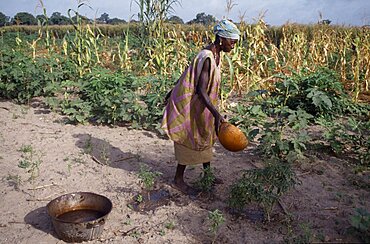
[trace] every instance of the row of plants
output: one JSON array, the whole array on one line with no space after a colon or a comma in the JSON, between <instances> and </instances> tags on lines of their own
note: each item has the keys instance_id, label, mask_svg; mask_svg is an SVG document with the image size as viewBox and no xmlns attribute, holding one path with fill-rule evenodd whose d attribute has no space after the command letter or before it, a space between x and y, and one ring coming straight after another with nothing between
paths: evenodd
<instances>
[{"instance_id":1,"label":"row of plants","mask_svg":"<svg viewBox=\"0 0 370 244\"><path fill-rule=\"evenodd\" d=\"M262 207L268 220L273 207L281 196L299 182L294 172L293 167L310 155L306 152L310 148L318 148L323 149L327 148L339 157L345 155L353 166L353 173L369 171L370 167L370 125L369 121L370 105L354 103L348 94L344 91L343 84L339 81L338 74L327 68L320 68L315 72L311 72L306 69L296 72L292 76L280 75L275 76L281 81L275 83L270 90L259 90L248 93L243 100L239 102L232 109L233 116L230 120L241 128L248 136L250 140L257 139L257 149L266 165L262 168L243 171L241 179L237 179L231 188L230 199L230 206L240 211L244 209L249 203L256 203ZM320 126L319 136L315 136L309 129L314 126Z\"/></svg>"},{"instance_id":2,"label":"row of plants","mask_svg":"<svg viewBox=\"0 0 370 244\"><path fill-rule=\"evenodd\" d=\"M233 82L232 87L237 91L247 91L262 87L267 88L274 80L274 74L279 73L290 74L290 69L299 70L304 67L308 67L313 71L320 66L329 67L338 73L347 90L351 91L354 99L358 99L360 93L369 91L370 68L369 63L369 39L370 32L368 28L315 25L310 26L289 24L279 27L268 27L262 19L252 25L241 22L239 26L242 32L242 38L231 55L231 63L224 59L224 72L231 76ZM76 10L76 18L71 26L60 27L60 31L44 22L33 30L36 53L45 51L45 45L49 49L47 55L54 51L65 54L65 48L73 48L73 42L67 39L75 38L80 41L80 45L91 48L94 55L90 58L101 65L117 69L124 67L133 72L143 74L155 74L160 73L170 75L185 66L192 54L198 50L206 43L212 41L213 35L209 27L194 25L173 25L164 23L161 19L147 19L141 23L130 23L120 27L114 26L112 30L105 26L84 24ZM0 29L4 39L13 33L25 33L23 27L18 27L21 29L14 30ZM141 66L129 65L127 61L131 54L131 64L141 63ZM84 40L78 37L84 34ZM122 59L126 54L126 58Z\"/></svg>"},{"instance_id":3,"label":"row of plants","mask_svg":"<svg viewBox=\"0 0 370 244\"><path fill-rule=\"evenodd\" d=\"M137 77L129 73L124 74L99 67L93 68L90 72L80 76L77 72L73 63L69 60L57 55L47 58L38 58L34 60L21 52L11 52L2 55L2 68L0 72L0 96L20 103L29 104L34 97L45 96L45 103L52 109L68 116L70 121L74 123L84 123L91 122L116 125L121 124L126 124L135 128L157 129L162 115L163 104L165 96L173 82L163 77L158 76L144 77Z\"/></svg>"}]
</instances>

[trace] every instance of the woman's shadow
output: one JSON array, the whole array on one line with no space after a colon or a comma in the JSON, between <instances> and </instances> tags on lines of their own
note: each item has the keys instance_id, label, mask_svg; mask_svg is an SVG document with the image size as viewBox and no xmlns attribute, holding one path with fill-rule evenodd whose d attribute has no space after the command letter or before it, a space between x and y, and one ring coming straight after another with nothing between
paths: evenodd
<instances>
[{"instance_id":1,"label":"woman's shadow","mask_svg":"<svg viewBox=\"0 0 370 244\"><path fill-rule=\"evenodd\" d=\"M138 148L137 152L133 152L133 150L124 151L105 140L93 136L89 134L77 134L73 136L78 139L76 142L76 146L81 149L84 153L89 155L95 163L115 168L118 168L130 172L139 173L142 165L148 166L153 171L157 171L161 173L161 177L157 179L162 183L168 184L170 179L172 179L172 175L174 170L175 164L171 164L165 163L171 159L170 153L158 154L154 157L148 153L152 149L147 149L143 146ZM122 148L125 148L124 143Z\"/></svg>"}]
</instances>

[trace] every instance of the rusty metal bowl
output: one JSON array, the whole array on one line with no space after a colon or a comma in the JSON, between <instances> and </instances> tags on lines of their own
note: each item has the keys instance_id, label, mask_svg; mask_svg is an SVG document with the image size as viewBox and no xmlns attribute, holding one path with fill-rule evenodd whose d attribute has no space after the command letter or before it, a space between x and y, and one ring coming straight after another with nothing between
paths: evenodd
<instances>
[{"instance_id":1,"label":"rusty metal bowl","mask_svg":"<svg viewBox=\"0 0 370 244\"><path fill-rule=\"evenodd\" d=\"M107 197L89 192L75 192L60 196L51 201L47 205L47 211L52 220L53 226L59 238L66 242L80 242L93 240L99 238L102 233L104 225L110 212L111 212L113 206L111 201Z\"/></svg>"}]
</instances>

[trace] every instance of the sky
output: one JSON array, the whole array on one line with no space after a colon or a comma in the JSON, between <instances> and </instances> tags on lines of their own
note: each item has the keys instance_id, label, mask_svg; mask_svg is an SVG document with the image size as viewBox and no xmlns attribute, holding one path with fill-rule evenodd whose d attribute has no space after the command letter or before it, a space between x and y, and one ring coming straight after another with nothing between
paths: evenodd
<instances>
[{"instance_id":1,"label":"sky","mask_svg":"<svg viewBox=\"0 0 370 244\"><path fill-rule=\"evenodd\" d=\"M243 20L249 23L254 23L261 15L266 23L272 25L281 25L287 23L293 23L308 24L317 23L320 19L327 19L331 20L333 24L351 26L355 26L370 25L370 0L233 0L234 5L230 12L226 10L227 0L182 0L180 5L174 5L174 12L169 15L177 15L186 22L195 18L197 14L203 12L214 16L218 20L226 17L236 22L240 21L241 16L244 16ZM83 5L79 10L79 13L90 18L99 17L104 13L109 14L109 18L117 18L127 20L131 18L137 19L138 7L134 0L89 0L85 2L93 9ZM0 11L7 16L12 17L19 12L28 12L35 16L42 13L39 0L0 0ZM77 10L78 0L42 0L49 16L54 12L59 12L63 15L67 16L68 9Z\"/></svg>"}]
</instances>

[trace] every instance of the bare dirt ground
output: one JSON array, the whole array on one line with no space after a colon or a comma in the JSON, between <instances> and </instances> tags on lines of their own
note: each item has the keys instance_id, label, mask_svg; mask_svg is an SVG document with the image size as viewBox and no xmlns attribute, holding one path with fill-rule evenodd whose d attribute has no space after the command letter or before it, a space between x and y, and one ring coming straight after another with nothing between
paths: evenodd
<instances>
[{"instance_id":1,"label":"bare dirt ground","mask_svg":"<svg viewBox=\"0 0 370 244\"><path fill-rule=\"evenodd\" d=\"M208 212L217 209L221 210L225 218L225 223L220 227L215 243L280 243L290 239L296 243L310 237L312 242L341 243L360 243L358 239L348 231L351 216L357 207L370 209L369 193L363 185L369 185L367 176L350 174L344 160L339 159L326 153L313 153L309 161L303 163L295 170L301 183L281 198L281 206L277 205L273 211L270 223L261 222L260 213L255 206L251 206L244 216L235 216L228 211L227 200L230 186L239 175L241 170L262 166L262 161L255 154L255 147L253 143L248 149L238 153L230 153L217 144L215 148L215 159L212 163L216 175L224 180L224 184L216 186L211 196L202 196L192 199L182 194L170 186L176 167L172 142L162 138L151 132L115 127L66 124L63 117L46 109L35 101L30 107L17 105L8 101L1 101L0 106L0 209L0 243L64 243L58 239L46 210L46 204L51 200L63 194L80 191L99 193L107 197L113 202L113 209L109 216L100 239L90 243L211 243L213 238L209 228ZM140 164L145 164L162 174L157 180L156 188L168 190L170 195L165 204L148 211L136 211L130 207L133 197L142 191L142 185L138 176ZM28 181L32 173L18 166L22 158L21 147L29 144L34 151L33 160L39 162L39 173L33 181ZM201 173L201 165L186 170L186 179L189 183L195 181Z\"/></svg>"}]
</instances>

